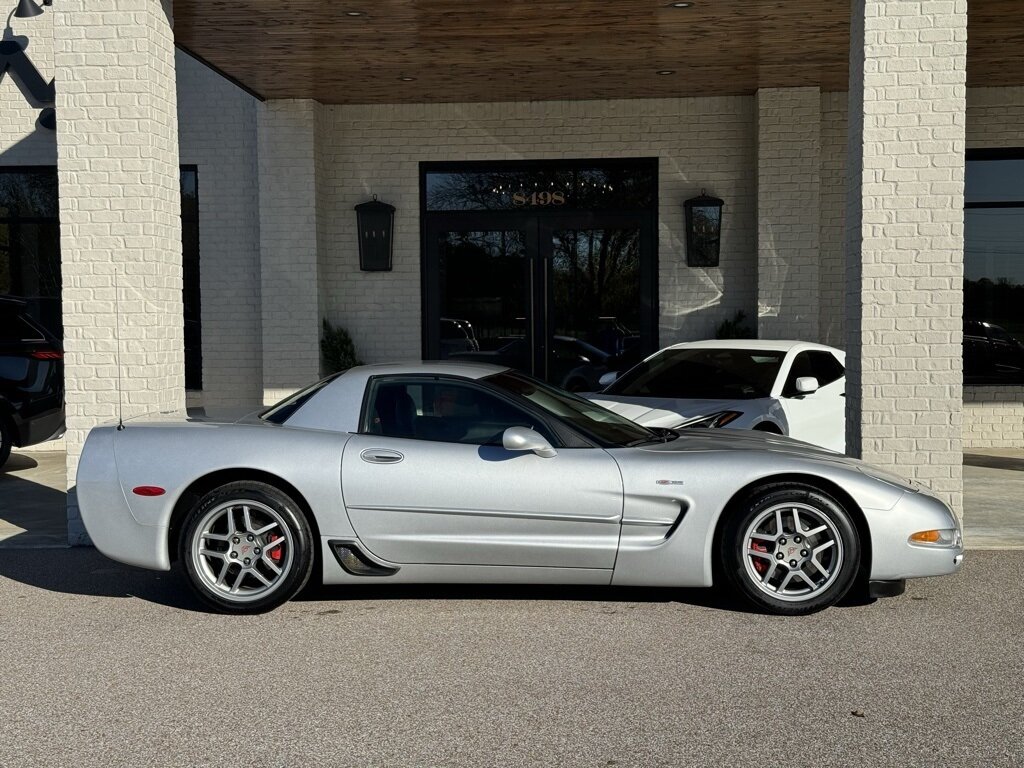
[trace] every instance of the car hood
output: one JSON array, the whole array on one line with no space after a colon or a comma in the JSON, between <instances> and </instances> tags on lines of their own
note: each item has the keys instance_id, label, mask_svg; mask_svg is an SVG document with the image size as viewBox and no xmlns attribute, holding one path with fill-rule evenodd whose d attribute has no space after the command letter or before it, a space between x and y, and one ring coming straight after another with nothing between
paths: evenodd
<instances>
[{"instance_id":1,"label":"car hood","mask_svg":"<svg viewBox=\"0 0 1024 768\"><path fill-rule=\"evenodd\" d=\"M671 427L678 425L682 420L704 416L726 410L745 412L751 410L752 406L761 400L695 399L652 398L626 397L597 393L586 396L592 401L612 411L644 426Z\"/></svg>"}]
</instances>

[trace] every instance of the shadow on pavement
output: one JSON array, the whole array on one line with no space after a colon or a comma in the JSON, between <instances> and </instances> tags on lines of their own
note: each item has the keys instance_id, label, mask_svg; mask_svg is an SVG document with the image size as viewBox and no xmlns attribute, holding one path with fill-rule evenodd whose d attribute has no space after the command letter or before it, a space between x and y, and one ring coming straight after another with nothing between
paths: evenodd
<instances>
[{"instance_id":1,"label":"shadow on pavement","mask_svg":"<svg viewBox=\"0 0 1024 768\"><path fill-rule=\"evenodd\" d=\"M110 560L91 547L61 549L7 550L0 558L0 577L46 591L94 597L135 598L170 607L199 612L210 612L191 592L180 569L176 567L169 572L159 572L140 569ZM372 585L353 587L342 585L317 585L308 586L296 599L301 602L320 601L342 603L360 601L395 600L529 600L546 601L678 603L731 612L751 613L750 609L721 590L701 589L537 585Z\"/></svg>"},{"instance_id":2,"label":"shadow on pavement","mask_svg":"<svg viewBox=\"0 0 1024 768\"><path fill-rule=\"evenodd\" d=\"M0 549L31 547L64 547L67 543L66 493L55 485L63 486L63 459L59 464L60 477L56 477L52 467L42 466L36 458L20 454L13 454L0 472Z\"/></svg>"},{"instance_id":3,"label":"shadow on pavement","mask_svg":"<svg viewBox=\"0 0 1024 768\"><path fill-rule=\"evenodd\" d=\"M983 454L964 454L964 464L970 466L1019 471L1024 471L1024 458L1016 456L1006 456Z\"/></svg>"},{"instance_id":4,"label":"shadow on pavement","mask_svg":"<svg viewBox=\"0 0 1024 768\"><path fill-rule=\"evenodd\" d=\"M6 473L32 469L38 467L38 463L33 457L18 453L11 453L10 457L0 470L0 476Z\"/></svg>"}]
</instances>

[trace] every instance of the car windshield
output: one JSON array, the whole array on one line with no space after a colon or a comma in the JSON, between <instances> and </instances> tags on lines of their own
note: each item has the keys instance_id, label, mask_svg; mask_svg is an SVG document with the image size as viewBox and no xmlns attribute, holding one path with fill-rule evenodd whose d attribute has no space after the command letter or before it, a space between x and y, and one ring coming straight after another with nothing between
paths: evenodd
<instances>
[{"instance_id":1,"label":"car windshield","mask_svg":"<svg viewBox=\"0 0 1024 768\"><path fill-rule=\"evenodd\" d=\"M656 433L585 399L550 386L521 374L510 372L503 372L486 378L487 382L496 388L526 399L546 412L569 424L607 447L636 445L662 439Z\"/></svg>"},{"instance_id":2,"label":"car windshield","mask_svg":"<svg viewBox=\"0 0 1024 768\"><path fill-rule=\"evenodd\" d=\"M606 389L604 393L624 396L657 397L680 399L752 399L769 396L786 353L777 350L694 348L665 349L631 369Z\"/></svg>"}]
</instances>

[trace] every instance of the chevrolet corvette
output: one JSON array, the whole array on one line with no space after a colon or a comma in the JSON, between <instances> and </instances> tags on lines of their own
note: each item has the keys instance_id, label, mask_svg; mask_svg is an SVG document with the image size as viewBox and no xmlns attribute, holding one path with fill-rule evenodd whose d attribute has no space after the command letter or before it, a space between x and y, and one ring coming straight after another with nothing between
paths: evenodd
<instances>
[{"instance_id":1,"label":"chevrolet corvette","mask_svg":"<svg viewBox=\"0 0 1024 768\"><path fill-rule=\"evenodd\" d=\"M825 609L856 588L876 597L900 593L907 578L944 575L958 570L964 556L960 521L943 502L922 487L856 460L779 435L750 432L646 428L586 400L509 369L483 364L450 362L358 367L322 380L262 412L237 419L170 413L91 430L77 472L77 499L88 533L100 552L125 563L166 572L179 563L188 584L203 601L221 612L252 613L270 610L296 595L311 578L329 584L434 583L524 583L696 587L727 586L763 612L794 615Z\"/></svg>"}]
</instances>

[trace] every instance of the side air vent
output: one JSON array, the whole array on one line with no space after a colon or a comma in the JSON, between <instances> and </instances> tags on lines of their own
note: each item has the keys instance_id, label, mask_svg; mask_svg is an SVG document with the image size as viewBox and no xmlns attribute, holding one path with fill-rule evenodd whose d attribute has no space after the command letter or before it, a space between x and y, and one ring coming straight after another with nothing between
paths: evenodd
<instances>
[{"instance_id":1,"label":"side air vent","mask_svg":"<svg viewBox=\"0 0 1024 768\"><path fill-rule=\"evenodd\" d=\"M342 568L350 575L370 577L384 577L393 575L398 572L399 568L381 564L371 559L360 547L357 543L350 541L335 540L330 542L331 549Z\"/></svg>"}]
</instances>

